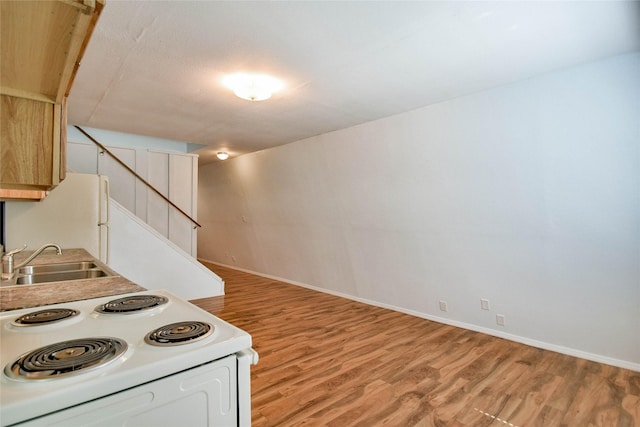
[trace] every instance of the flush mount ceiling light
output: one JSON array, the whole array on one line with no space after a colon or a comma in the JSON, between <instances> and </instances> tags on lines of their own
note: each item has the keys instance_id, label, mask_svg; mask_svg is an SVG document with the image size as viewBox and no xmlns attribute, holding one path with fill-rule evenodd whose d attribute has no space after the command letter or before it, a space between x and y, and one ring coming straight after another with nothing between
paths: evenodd
<instances>
[{"instance_id":1,"label":"flush mount ceiling light","mask_svg":"<svg viewBox=\"0 0 640 427\"><path fill-rule=\"evenodd\" d=\"M228 159L229 155L227 152L217 152L216 157L221 160L225 160Z\"/></svg>"},{"instance_id":2,"label":"flush mount ceiling light","mask_svg":"<svg viewBox=\"0 0 640 427\"><path fill-rule=\"evenodd\" d=\"M243 99L253 101L261 101L271 98L272 94L283 88L283 85L281 81L271 76L263 74L237 73L228 76L224 79L223 83L235 93L235 95Z\"/></svg>"}]
</instances>

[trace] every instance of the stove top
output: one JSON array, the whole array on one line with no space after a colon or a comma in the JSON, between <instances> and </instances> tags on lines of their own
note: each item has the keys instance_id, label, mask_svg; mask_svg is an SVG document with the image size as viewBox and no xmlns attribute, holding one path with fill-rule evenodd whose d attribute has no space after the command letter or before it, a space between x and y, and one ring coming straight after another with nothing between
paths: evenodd
<instances>
[{"instance_id":1,"label":"stove top","mask_svg":"<svg viewBox=\"0 0 640 427\"><path fill-rule=\"evenodd\" d=\"M1 425L8 425L22 420L25 413L34 417L104 396L212 361L251 347L251 338L249 334L205 311L163 290L141 292L7 312L0 314L0 399L2 406ZM129 310L134 306L142 309Z\"/></svg>"}]
</instances>

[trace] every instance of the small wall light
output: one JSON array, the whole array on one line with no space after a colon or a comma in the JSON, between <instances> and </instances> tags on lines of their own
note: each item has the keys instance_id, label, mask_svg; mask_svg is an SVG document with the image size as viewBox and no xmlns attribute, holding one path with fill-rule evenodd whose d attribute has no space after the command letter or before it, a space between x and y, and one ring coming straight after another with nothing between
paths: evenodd
<instances>
[{"instance_id":1,"label":"small wall light","mask_svg":"<svg viewBox=\"0 0 640 427\"><path fill-rule=\"evenodd\" d=\"M217 152L216 157L221 160L225 160L228 159L229 155L227 152Z\"/></svg>"}]
</instances>

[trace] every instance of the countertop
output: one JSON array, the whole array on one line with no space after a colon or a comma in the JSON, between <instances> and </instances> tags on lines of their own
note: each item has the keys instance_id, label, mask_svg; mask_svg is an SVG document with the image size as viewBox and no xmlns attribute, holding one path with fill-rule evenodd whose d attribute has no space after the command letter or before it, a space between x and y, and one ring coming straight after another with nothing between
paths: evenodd
<instances>
[{"instance_id":1,"label":"countertop","mask_svg":"<svg viewBox=\"0 0 640 427\"><path fill-rule=\"evenodd\" d=\"M106 270L115 275L107 277L32 285L25 285L9 287L0 287L0 311L5 311L87 299L147 290L107 267ZM63 249L61 255L56 255L55 250L49 249L45 251L28 264L34 265L83 261L98 261L84 249L73 248L71 249ZM14 261L16 265L26 259L34 251L24 251L14 255Z\"/></svg>"}]
</instances>

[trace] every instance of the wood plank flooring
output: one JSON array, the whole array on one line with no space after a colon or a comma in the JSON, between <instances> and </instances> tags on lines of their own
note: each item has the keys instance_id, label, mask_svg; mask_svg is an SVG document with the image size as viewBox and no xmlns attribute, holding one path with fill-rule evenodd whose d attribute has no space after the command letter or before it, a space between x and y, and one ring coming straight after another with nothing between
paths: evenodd
<instances>
[{"instance_id":1,"label":"wood plank flooring","mask_svg":"<svg viewBox=\"0 0 640 427\"><path fill-rule=\"evenodd\" d=\"M194 300L195 304L249 332L260 357L258 365L252 367L252 426L332 426L425 426L519 426L640 426L640 373L584 360L360 303L211 264L205 264L225 280L226 296Z\"/></svg>"}]
</instances>

